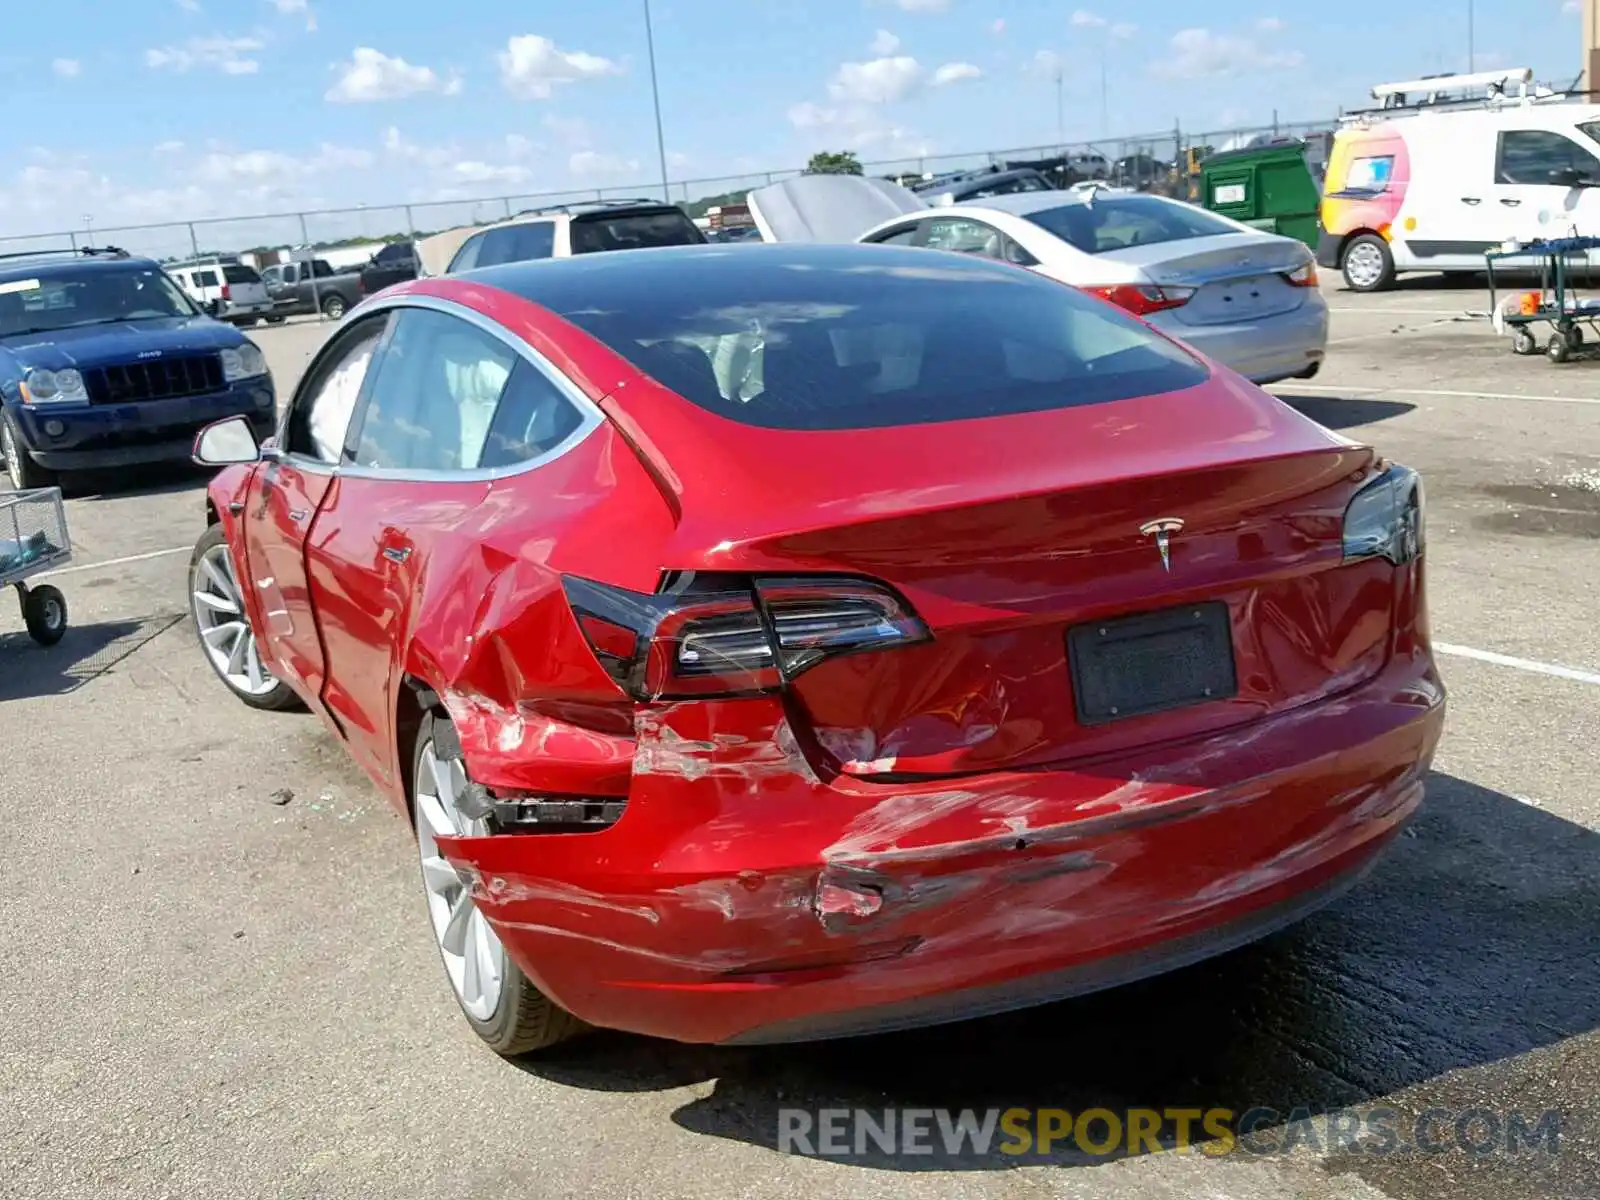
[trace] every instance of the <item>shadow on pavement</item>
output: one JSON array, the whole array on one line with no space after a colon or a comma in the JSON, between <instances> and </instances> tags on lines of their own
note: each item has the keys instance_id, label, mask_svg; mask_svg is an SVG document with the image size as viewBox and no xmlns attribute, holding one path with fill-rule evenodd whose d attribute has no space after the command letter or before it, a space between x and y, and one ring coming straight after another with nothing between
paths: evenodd
<instances>
[{"instance_id":1,"label":"shadow on pavement","mask_svg":"<svg viewBox=\"0 0 1600 1200\"><path fill-rule=\"evenodd\" d=\"M725 1048L685 1046L614 1034L596 1035L522 1068L549 1081L600 1091L660 1091L715 1080L712 1092L677 1109L672 1119L685 1129L777 1150L780 1108L962 1109L1222 1108L1313 1115L1377 1103L1400 1110L1402 1124L1433 1103L1470 1109L1497 1095L1507 1107L1591 1109L1588 1081L1576 1072L1563 1093L1445 1082L1442 1077L1466 1069L1496 1070L1518 1085L1533 1069L1504 1060L1587 1034L1600 1026L1600 835L1494 791L1435 773L1423 811L1370 877L1339 903L1274 938L1164 977L1016 1014L892 1035L785 1047ZM851 1163L891 1170L983 1170L1049 1162L1064 1166L1106 1161L1074 1150L1048 1157L945 1152L935 1127L932 1154L887 1156L871 1146ZM1412 1195L1419 1179L1438 1181L1439 1163L1355 1155L1339 1164ZM1471 1195L1564 1195L1560 1179L1546 1177L1531 1192L1513 1178ZM1453 1152L1450 1174L1517 1171L1517 1159L1488 1157L1466 1163ZM1590 1171L1565 1145L1546 1171ZM1392 1173L1422 1172L1410 1181Z\"/></svg>"},{"instance_id":2,"label":"shadow on pavement","mask_svg":"<svg viewBox=\"0 0 1600 1200\"><path fill-rule=\"evenodd\" d=\"M0 634L0 702L68 694L109 671L164 632L185 619L183 614L164 614L136 620L113 621L69 626L60 642L53 646L40 646L25 632Z\"/></svg>"},{"instance_id":3,"label":"shadow on pavement","mask_svg":"<svg viewBox=\"0 0 1600 1200\"><path fill-rule=\"evenodd\" d=\"M130 468L122 470L75 473L64 476L61 484L64 498L88 500L92 502L181 493L202 490L215 472L195 465L179 463L175 464Z\"/></svg>"},{"instance_id":4,"label":"shadow on pavement","mask_svg":"<svg viewBox=\"0 0 1600 1200\"><path fill-rule=\"evenodd\" d=\"M1363 426L1405 415L1415 409L1416 405L1397 401L1343 397L1332 395L1280 395L1276 397L1328 429L1341 430Z\"/></svg>"}]
</instances>

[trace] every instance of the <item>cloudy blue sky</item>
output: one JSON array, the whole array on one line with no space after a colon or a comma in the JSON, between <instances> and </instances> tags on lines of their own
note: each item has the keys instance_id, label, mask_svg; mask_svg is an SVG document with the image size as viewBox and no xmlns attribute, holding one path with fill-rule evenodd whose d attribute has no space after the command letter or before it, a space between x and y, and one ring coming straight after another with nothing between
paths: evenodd
<instances>
[{"instance_id":1,"label":"cloudy blue sky","mask_svg":"<svg viewBox=\"0 0 1600 1200\"><path fill-rule=\"evenodd\" d=\"M10 188L0 189L0 235L296 208L441 200L635 184L658 178L641 0L470 0L55 0L8 4L0 69L7 119L0 127L0 149L12 165ZM1051 143L1058 137L1057 72L1063 80L1066 137L1076 140L1168 129L1180 118L1186 130L1322 117L1361 100L1371 82L1466 66L1468 0L1291 4L1281 0L742 0L653 0L667 148L674 178L700 178L796 166L814 149L853 149L869 160ZM1543 79L1570 81L1579 67L1577 0L1478 1L1475 35L1479 66L1532 65ZM1108 74L1109 112L1101 113L1100 62Z\"/></svg>"}]
</instances>

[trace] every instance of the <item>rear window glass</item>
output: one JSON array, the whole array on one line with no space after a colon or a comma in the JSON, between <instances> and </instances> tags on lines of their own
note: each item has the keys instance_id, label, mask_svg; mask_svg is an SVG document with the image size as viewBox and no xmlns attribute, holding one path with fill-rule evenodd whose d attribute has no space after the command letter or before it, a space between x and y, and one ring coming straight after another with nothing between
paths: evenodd
<instances>
[{"instance_id":1,"label":"rear window glass","mask_svg":"<svg viewBox=\"0 0 1600 1200\"><path fill-rule=\"evenodd\" d=\"M229 265L224 268L224 279L231 284L253 284L261 282L260 276L253 268L243 265Z\"/></svg>"},{"instance_id":2,"label":"rear window glass","mask_svg":"<svg viewBox=\"0 0 1600 1200\"><path fill-rule=\"evenodd\" d=\"M1139 246L1239 232L1236 227L1199 208L1148 196L1100 196L1091 203L1071 204L1027 214L1027 219L1082 251L1093 254Z\"/></svg>"},{"instance_id":3,"label":"rear window glass","mask_svg":"<svg viewBox=\"0 0 1600 1200\"><path fill-rule=\"evenodd\" d=\"M553 252L554 227L551 221L537 221L494 229L484 234L474 266L481 267L550 257Z\"/></svg>"},{"instance_id":4,"label":"rear window glass","mask_svg":"<svg viewBox=\"0 0 1600 1200\"><path fill-rule=\"evenodd\" d=\"M792 250L770 259L766 247L710 252L704 264L677 255L661 272L631 271L625 301L598 304L599 293L574 285L570 298L531 288L529 297L554 308L676 392L704 409L749 425L788 430L828 430L918 424L1058 409L1192 387L1207 379L1207 369L1186 352L1135 320L1062 284L997 264L915 250L874 246L837 248L791 259ZM735 269L727 254L746 260Z\"/></svg>"},{"instance_id":5,"label":"rear window glass","mask_svg":"<svg viewBox=\"0 0 1600 1200\"><path fill-rule=\"evenodd\" d=\"M700 244L705 240L689 218L678 209L656 213L638 213L616 216L597 216L574 219L570 230L572 254L624 249Z\"/></svg>"}]
</instances>

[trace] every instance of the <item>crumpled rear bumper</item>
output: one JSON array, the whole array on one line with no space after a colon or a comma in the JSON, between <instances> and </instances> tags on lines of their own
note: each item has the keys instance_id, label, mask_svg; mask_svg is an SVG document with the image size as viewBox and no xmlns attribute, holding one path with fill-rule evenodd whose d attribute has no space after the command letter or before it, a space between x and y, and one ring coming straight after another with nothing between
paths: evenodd
<instances>
[{"instance_id":1,"label":"crumpled rear bumper","mask_svg":"<svg viewBox=\"0 0 1600 1200\"><path fill-rule=\"evenodd\" d=\"M591 1023L691 1042L793 1040L861 1033L972 1016L1091 990L1175 967L1263 935L1332 899L1365 871L1417 808L1444 717L1445 695L1429 660L1403 657L1355 691L1215 738L1147 750L1140 759L921 784L875 785L816 777L775 699L746 699L667 706L641 721L634 783L623 818L603 833L440 839L518 964L554 999Z\"/></svg>"}]
</instances>

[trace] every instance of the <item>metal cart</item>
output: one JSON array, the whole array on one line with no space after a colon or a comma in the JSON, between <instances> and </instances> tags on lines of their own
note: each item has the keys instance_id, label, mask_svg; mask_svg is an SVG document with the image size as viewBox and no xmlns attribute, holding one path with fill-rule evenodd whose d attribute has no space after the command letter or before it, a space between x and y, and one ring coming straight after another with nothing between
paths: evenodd
<instances>
[{"instance_id":1,"label":"metal cart","mask_svg":"<svg viewBox=\"0 0 1600 1200\"><path fill-rule=\"evenodd\" d=\"M30 587L25 580L69 561L71 554L61 490L54 487L0 494L0 586L15 586L19 595L23 619L30 635L40 644L48 646L60 641L67 628L68 612L64 595L54 585L42 584Z\"/></svg>"},{"instance_id":2,"label":"metal cart","mask_svg":"<svg viewBox=\"0 0 1600 1200\"><path fill-rule=\"evenodd\" d=\"M1588 274L1588 251L1600 249L1600 238L1575 236L1534 242L1514 248L1489 251L1485 255L1488 276L1490 312L1511 331L1513 353L1530 356L1540 350L1533 326L1546 323L1552 327L1544 350L1552 363L1566 363L1585 344L1584 328L1600 344L1600 299L1581 299L1576 295L1571 277L1575 267ZM1500 314L1496 290L1495 264L1521 258L1539 260L1540 285L1538 294L1528 291L1520 311ZM1577 263L1568 261L1574 254L1580 258Z\"/></svg>"}]
</instances>

